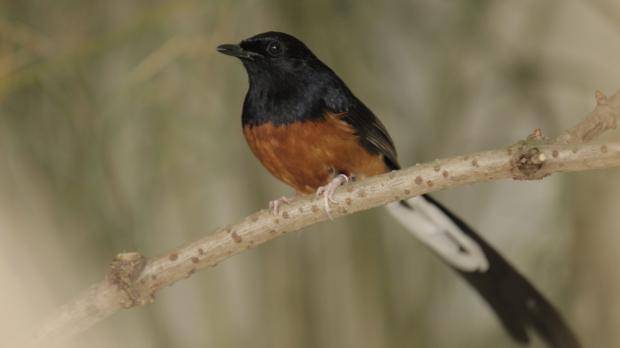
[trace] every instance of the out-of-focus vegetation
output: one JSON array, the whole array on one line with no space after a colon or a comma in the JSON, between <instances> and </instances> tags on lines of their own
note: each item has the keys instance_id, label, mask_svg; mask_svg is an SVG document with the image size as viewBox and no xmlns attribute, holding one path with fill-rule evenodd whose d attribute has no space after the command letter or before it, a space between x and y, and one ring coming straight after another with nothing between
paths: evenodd
<instances>
[{"instance_id":1,"label":"out-of-focus vegetation","mask_svg":"<svg viewBox=\"0 0 620 348\"><path fill-rule=\"evenodd\" d=\"M248 81L240 63L216 53L216 44L234 42L262 31L281 30L302 38L382 119L394 137L403 165L511 144L540 126L550 135L570 126L592 109L595 88L611 93L620 88L620 5L612 0L526 1L288 1L76 1L0 0L0 309L0 340L17 334L105 274L106 265L117 252L136 250L153 256L266 206L266 201L291 191L270 177L250 154L240 133L240 109ZM75 339L75 347L309 347L515 347L486 306L461 280L379 209L317 226L249 251L159 293L154 305L122 312ZM620 243L620 171L612 170L556 176L539 182L496 182L437 194L500 249L560 308L588 347L620 347L620 274L616 269Z\"/></svg>"}]
</instances>

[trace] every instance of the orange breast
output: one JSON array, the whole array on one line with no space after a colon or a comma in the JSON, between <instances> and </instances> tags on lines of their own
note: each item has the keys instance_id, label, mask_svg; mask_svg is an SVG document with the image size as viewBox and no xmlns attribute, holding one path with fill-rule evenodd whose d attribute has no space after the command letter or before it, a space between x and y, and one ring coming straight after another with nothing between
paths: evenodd
<instances>
[{"instance_id":1,"label":"orange breast","mask_svg":"<svg viewBox=\"0 0 620 348\"><path fill-rule=\"evenodd\" d=\"M335 175L342 173L360 178L375 175L386 172L383 155L371 154L360 145L353 129L346 123L338 118L343 114L329 114L325 120L301 122L277 126L270 123L254 126L244 126L244 135L252 151L271 174L291 186L299 192L306 193L314 192L318 187L327 184Z\"/></svg>"}]
</instances>

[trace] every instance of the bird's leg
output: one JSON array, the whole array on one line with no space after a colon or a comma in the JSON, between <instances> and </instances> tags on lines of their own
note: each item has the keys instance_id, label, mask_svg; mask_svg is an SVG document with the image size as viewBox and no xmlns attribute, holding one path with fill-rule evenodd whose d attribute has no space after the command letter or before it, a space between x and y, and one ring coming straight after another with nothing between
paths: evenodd
<instances>
[{"instance_id":1,"label":"bird's leg","mask_svg":"<svg viewBox=\"0 0 620 348\"><path fill-rule=\"evenodd\" d=\"M289 204L291 201L290 199L284 196L280 197L280 198L273 200L269 202L269 209L271 210L272 214L277 216L279 211L279 207L285 204Z\"/></svg>"},{"instance_id":2,"label":"bird's leg","mask_svg":"<svg viewBox=\"0 0 620 348\"><path fill-rule=\"evenodd\" d=\"M337 188L345 183L349 182L353 178L343 174L339 174L331 180L327 185L319 187L316 192L316 196L322 196L324 200L325 211L331 221L333 219L330 213L330 203L335 203L333 196Z\"/></svg>"}]
</instances>

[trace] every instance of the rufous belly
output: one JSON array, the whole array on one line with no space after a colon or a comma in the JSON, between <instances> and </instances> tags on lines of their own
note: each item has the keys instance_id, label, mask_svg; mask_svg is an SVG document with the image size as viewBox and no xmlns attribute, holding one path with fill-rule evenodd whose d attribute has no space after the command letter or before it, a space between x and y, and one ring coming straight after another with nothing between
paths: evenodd
<instances>
[{"instance_id":1,"label":"rufous belly","mask_svg":"<svg viewBox=\"0 0 620 348\"><path fill-rule=\"evenodd\" d=\"M291 186L297 191L303 193L312 193L319 187L325 185L336 175L341 173L358 178L375 175L386 172L383 156L379 154L372 154L362 147L352 127L333 114L327 116L324 120L299 122L283 125L275 125L271 123L244 127L244 135L252 151L272 175Z\"/></svg>"}]
</instances>

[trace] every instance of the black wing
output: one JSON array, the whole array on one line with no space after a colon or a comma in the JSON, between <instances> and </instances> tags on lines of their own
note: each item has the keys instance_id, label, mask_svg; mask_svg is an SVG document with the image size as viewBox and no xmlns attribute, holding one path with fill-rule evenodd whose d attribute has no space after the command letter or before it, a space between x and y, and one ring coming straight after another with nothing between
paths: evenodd
<instances>
[{"instance_id":1,"label":"black wing","mask_svg":"<svg viewBox=\"0 0 620 348\"><path fill-rule=\"evenodd\" d=\"M382 154L387 167L392 170L400 169L397 159L397 153L392 140L385 127L377 117L360 101L354 97L354 103L348 107L345 115L340 119L352 126L355 130L363 147L372 153Z\"/></svg>"},{"instance_id":2,"label":"black wing","mask_svg":"<svg viewBox=\"0 0 620 348\"><path fill-rule=\"evenodd\" d=\"M364 105L350 90L342 80L328 67L323 63L317 60L317 71L323 72L313 75L316 80L322 81L322 88L317 91L327 112L338 114L344 114L340 119L354 128L362 146L372 154L382 154L387 167L392 170L400 169L397 159L397 153L392 140L385 127L369 108Z\"/></svg>"}]
</instances>

